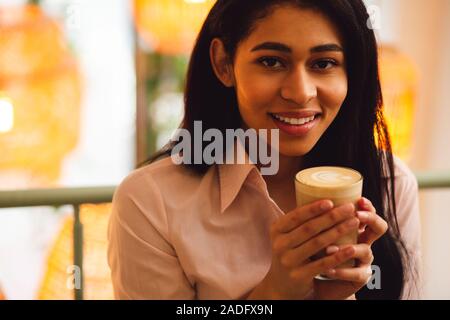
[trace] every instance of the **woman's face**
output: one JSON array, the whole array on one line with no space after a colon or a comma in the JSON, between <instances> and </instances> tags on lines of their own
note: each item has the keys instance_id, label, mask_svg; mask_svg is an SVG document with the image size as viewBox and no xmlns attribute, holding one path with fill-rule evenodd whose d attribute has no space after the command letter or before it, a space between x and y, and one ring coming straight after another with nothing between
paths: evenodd
<instances>
[{"instance_id":1,"label":"woman's face","mask_svg":"<svg viewBox=\"0 0 450 320\"><path fill-rule=\"evenodd\" d=\"M280 129L280 154L287 156L303 156L311 150L336 117L346 97L348 87L342 41L337 29L327 17L315 10L302 9L287 5L276 8L270 16L258 21L253 32L238 46L233 66L234 85L237 93L240 113L245 127L258 129Z\"/></svg>"}]
</instances>

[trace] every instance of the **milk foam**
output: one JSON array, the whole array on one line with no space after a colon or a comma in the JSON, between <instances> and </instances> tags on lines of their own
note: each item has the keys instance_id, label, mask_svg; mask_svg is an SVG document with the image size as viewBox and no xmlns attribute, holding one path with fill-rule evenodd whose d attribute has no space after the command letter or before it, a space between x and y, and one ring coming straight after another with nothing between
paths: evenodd
<instances>
[{"instance_id":1,"label":"milk foam","mask_svg":"<svg viewBox=\"0 0 450 320\"><path fill-rule=\"evenodd\" d=\"M343 181L352 181L354 177L333 171L319 171L317 172L316 172L311 175L311 179L317 182L328 183L339 183Z\"/></svg>"}]
</instances>

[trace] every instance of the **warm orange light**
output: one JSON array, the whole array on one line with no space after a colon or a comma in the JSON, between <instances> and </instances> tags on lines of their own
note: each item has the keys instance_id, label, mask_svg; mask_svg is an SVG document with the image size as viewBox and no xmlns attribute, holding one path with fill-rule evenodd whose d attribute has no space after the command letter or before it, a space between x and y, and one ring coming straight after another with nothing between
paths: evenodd
<instances>
[{"instance_id":1,"label":"warm orange light","mask_svg":"<svg viewBox=\"0 0 450 320\"><path fill-rule=\"evenodd\" d=\"M9 129L0 131L0 148L2 152L0 159L0 171L20 172L40 181L42 185L50 184L58 179L62 160L67 153L74 148L77 142L80 120L81 80L75 61L70 52L59 25L52 19L45 15L39 7L34 5L12 7L0 7L0 91L3 97L13 105L13 126L10 122L2 124ZM5 105L3 111L7 112Z\"/></svg>"},{"instance_id":2,"label":"warm orange light","mask_svg":"<svg viewBox=\"0 0 450 320\"><path fill-rule=\"evenodd\" d=\"M389 46L382 46L380 49L380 77L384 101L384 113L392 140L393 152L407 162L410 158L412 149L414 126L415 105L416 101L417 79L416 68L409 58L394 48Z\"/></svg>"},{"instance_id":3,"label":"warm orange light","mask_svg":"<svg viewBox=\"0 0 450 320\"><path fill-rule=\"evenodd\" d=\"M162 54L174 55L179 54L189 54L191 51L198 33L209 11L214 4L216 0L134 0L134 11L136 27L140 36L153 49Z\"/></svg>"},{"instance_id":4,"label":"warm orange light","mask_svg":"<svg viewBox=\"0 0 450 320\"><path fill-rule=\"evenodd\" d=\"M6 297L3 293L1 287L0 288L0 300L6 300Z\"/></svg>"}]
</instances>

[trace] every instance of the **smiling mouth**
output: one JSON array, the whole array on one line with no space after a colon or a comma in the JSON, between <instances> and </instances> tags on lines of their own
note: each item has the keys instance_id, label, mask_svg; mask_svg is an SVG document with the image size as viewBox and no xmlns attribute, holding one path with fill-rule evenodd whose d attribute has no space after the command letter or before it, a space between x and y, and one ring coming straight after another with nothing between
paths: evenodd
<instances>
[{"instance_id":1,"label":"smiling mouth","mask_svg":"<svg viewBox=\"0 0 450 320\"><path fill-rule=\"evenodd\" d=\"M302 126L314 121L315 120L321 116L321 114L319 113L309 117L301 118L295 118L285 117L275 114L268 114L275 120L281 122L287 125L296 126Z\"/></svg>"}]
</instances>

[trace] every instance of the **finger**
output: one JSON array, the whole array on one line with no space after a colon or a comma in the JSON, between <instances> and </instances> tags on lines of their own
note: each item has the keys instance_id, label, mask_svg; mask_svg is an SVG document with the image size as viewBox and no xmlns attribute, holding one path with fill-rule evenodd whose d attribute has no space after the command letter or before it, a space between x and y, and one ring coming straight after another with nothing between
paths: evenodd
<instances>
[{"instance_id":1,"label":"finger","mask_svg":"<svg viewBox=\"0 0 450 320\"><path fill-rule=\"evenodd\" d=\"M359 234L364 233L367 227L367 224L363 224L361 223L359 227L359 231L358 229Z\"/></svg>"},{"instance_id":2,"label":"finger","mask_svg":"<svg viewBox=\"0 0 450 320\"><path fill-rule=\"evenodd\" d=\"M326 252L327 256L328 255L334 254L340 250L341 249L337 246L333 246L335 245L327 247Z\"/></svg>"},{"instance_id":3,"label":"finger","mask_svg":"<svg viewBox=\"0 0 450 320\"><path fill-rule=\"evenodd\" d=\"M309 263L302 267L297 270L292 271L291 276L298 279L298 278L303 276L306 279L314 278L314 277L338 266L349 259L354 252L354 248L351 247L341 250L335 254L320 259Z\"/></svg>"},{"instance_id":4,"label":"finger","mask_svg":"<svg viewBox=\"0 0 450 320\"><path fill-rule=\"evenodd\" d=\"M288 267L295 267L303 263L312 256L334 243L348 234L355 232L358 229L359 221L357 218L351 218L309 240L300 246L290 250L285 253L282 259L283 264Z\"/></svg>"},{"instance_id":5,"label":"finger","mask_svg":"<svg viewBox=\"0 0 450 320\"><path fill-rule=\"evenodd\" d=\"M366 210L374 212L376 212L376 210L372 203L369 199L363 197L358 200L358 207L362 210Z\"/></svg>"},{"instance_id":6,"label":"finger","mask_svg":"<svg viewBox=\"0 0 450 320\"><path fill-rule=\"evenodd\" d=\"M365 225L362 229L361 226L358 231L358 238L360 238L362 234L363 235L366 231L366 227ZM364 241L358 241L358 243L367 243Z\"/></svg>"},{"instance_id":7,"label":"finger","mask_svg":"<svg viewBox=\"0 0 450 320\"><path fill-rule=\"evenodd\" d=\"M275 231L285 233L289 232L296 228L300 225L313 218L318 216L323 213L332 209L334 205L331 200L322 200L295 209L287 214L276 221L275 226Z\"/></svg>"},{"instance_id":8,"label":"finger","mask_svg":"<svg viewBox=\"0 0 450 320\"><path fill-rule=\"evenodd\" d=\"M323 273L331 279L345 281L354 282L363 285L367 284L370 280L372 276L372 270L370 265L363 265L356 268L346 268L332 269Z\"/></svg>"},{"instance_id":9,"label":"finger","mask_svg":"<svg viewBox=\"0 0 450 320\"><path fill-rule=\"evenodd\" d=\"M339 246L339 251L344 250L350 247L353 247L354 251L354 252L350 258L358 260L359 264L362 265L366 264L370 264L373 262L374 258L372 250L370 245L363 243L359 244L351 245L345 245Z\"/></svg>"},{"instance_id":10,"label":"finger","mask_svg":"<svg viewBox=\"0 0 450 320\"><path fill-rule=\"evenodd\" d=\"M358 211L357 216L360 222L367 225L366 231L362 234L360 238L361 242L364 242L368 244L371 244L382 236L388 229L388 223L375 213L367 211Z\"/></svg>"},{"instance_id":11,"label":"finger","mask_svg":"<svg viewBox=\"0 0 450 320\"><path fill-rule=\"evenodd\" d=\"M277 250L284 250L297 247L324 231L329 229L338 224L350 218L355 217L355 207L351 202L333 209L316 218L312 219L298 227L289 233L285 233L278 237L274 246Z\"/></svg>"}]
</instances>

